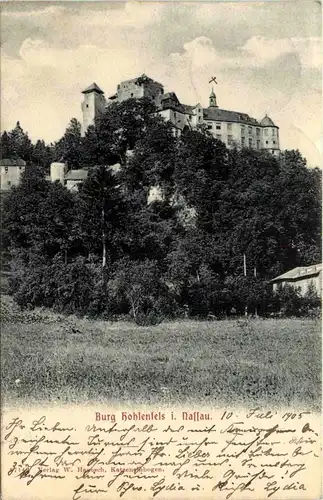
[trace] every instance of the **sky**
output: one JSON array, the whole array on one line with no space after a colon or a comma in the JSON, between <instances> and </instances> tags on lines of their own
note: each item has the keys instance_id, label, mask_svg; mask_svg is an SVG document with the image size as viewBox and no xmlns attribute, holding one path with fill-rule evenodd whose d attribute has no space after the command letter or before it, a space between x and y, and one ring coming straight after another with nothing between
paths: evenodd
<instances>
[{"instance_id":1,"label":"sky","mask_svg":"<svg viewBox=\"0 0 323 500\"><path fill-rule=\"evenodd\" d=\"M215 75L218 83L214 88L220 108L244 112L258 119L268 114L280 128L281 148L286 149L299 149L311 166L321 165L322 145L322 74L321 5L317 0L298 0L277 1L263 2L170 2L126 2L10 2L1 4L1 130L12 130L18 119L33 141L43 139L47 142L58 140L63 134L71 118L81 119L82 90L95 81L105 92L106 96L114 94L120 81L136 77L144 73L163 84L166 91L175 91L180 101L186 104L200 104L207 107L211 89L210 78Z\"/></svg>"}]
</instances>

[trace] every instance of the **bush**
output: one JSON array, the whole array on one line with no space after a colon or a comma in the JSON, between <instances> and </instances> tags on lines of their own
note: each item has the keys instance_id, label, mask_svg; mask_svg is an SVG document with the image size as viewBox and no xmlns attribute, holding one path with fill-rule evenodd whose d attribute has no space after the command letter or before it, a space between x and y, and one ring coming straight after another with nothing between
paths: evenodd
<instances>
[{"instance_id":1,"label":"bush","mask_svg":"<svg viewBox=\"0 0 323 500\"><path fill-rule=\"evenodd\" d=\"M276 301L276 306L280 316L289 317L320 317L321 301L316 292L314 286L310 285L305 295L302 297L300 289L286 284L285 286L280 286L274 296L274 300Z\"/></svg>"}]
</instances>

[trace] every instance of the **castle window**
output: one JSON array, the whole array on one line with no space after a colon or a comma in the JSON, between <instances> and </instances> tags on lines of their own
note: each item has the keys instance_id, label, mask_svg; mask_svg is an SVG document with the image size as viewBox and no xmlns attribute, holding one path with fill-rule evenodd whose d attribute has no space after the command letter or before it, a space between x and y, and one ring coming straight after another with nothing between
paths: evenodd
<instances>
[{"instance_id":1,"label":"castle window","mask_svg":"<svg viewBox=\"0 0 323 500\"><path fill-rule=\"evenodd\" d=\"M217 130L221 130L221 123L216 123L216 128Z\"/></svg>"},{"instance_id":2,"label":"castle window","mask_svg":"<svg viewBox=\"0 0 323 500\"><path fill-rule=\"evenodd\" d=\"M228 123L227 126L228 131L231 131L232 129L232 124L230 123Z\"/></svg>"},{"instance_id":3,"label":"castle window","mask_svg":"<svg viewBox=\"0 0 323 500\"><path fill-rule=\"evenodd\" d=\"M241 136L244 136L245 134L245 126L243 125L241 125Z\"/></svg>"},{"instance_id":4,"label":"castle window","mask_svg":"<svg viewBox=\"0 0 323 500\"><path fill-rule=\"evenodd\" d=\"M276 131L275 129L272 129L272 136L273 136L277 135L276 134L275 135Z\"/></svg>"},{"instance_id":5,"label":"castle window","mask_svg":"<svg viewBox=\"0 0 323 500\"><path fill-rule=\"evenodd\" d=\"M260 134L260 129L258 128L256 128L256 134L259 138Z\"/></svg>"},{"instance_id":6,"label":"castle window","mask_svg":"<svg viewBox=\"0 0 323 500\"><path fill-rule=\"evenodd\" d=\"M257 149L260 149L260 142L261 141L257 140Z\"/></svg>"},{"instance_id":7,"label":"castle window","mask_svg":"<svg viewBox=\"0 0 323 500\"><path fill-rule=\"evenodd\" d=\"M7 181L7 185L10 186L11 185L11 181Z\"/></svg>"},{"instance_id":8,"label":"castle window","mask_svg":"<svg viewBox=\"0 0 323 500\"><path fill-rule=\"evenodd\" d=\"M232 145L233 143L233 136L232 135L228 135L228 145Z\"/></svg>"},{"instance_id":9,"label":"castle window","mask_svg":"<svg viewBox=\"0 0 323 500\"><path fill-rule=\"evenodd\" d=\"M133 93L129 94L131 95L132 98L134 94Z\"/></svg>"},{"instance_id":10,"label":"castle window","mask_svg":"<svg viewBox=\"0 0 323 500\"><path fill-rule=\"evenodd\" d=\"M252 134L252 127L250 126L248 126L248 133L251 134Z\"/></svg>"},{"instance_id":11,"label":"castle window","mask_svg":"<svg viewBox=\"0 0 323 500\"><path fill-rule=\"evenodd\" d=\"M5 166L5 173L8 173L8 166Z\"/></svg>"},{"instance_id":12,"label":"castle window","mask_svg":"<svg viewBox=\"0 0 323 500\"><path fill-rule=\"evenodd\" d=\"M265 136L268 136L268 129L265 129L264 132Z\"/></svg>"},{"instance_id":13,"label":"castle window","mask_svg":"<svg viewBox=\"0 0 323 500\"><path fill-rule=\"evenodd\" d=\"M273 144L276 144L276 142L277 141L273 140Z\"/></svg>"},{"instance_id":14,"label":"castle window","mask_svg":"<svg viewBox=\"0 0 323 500\"><path fill-rule=\"evenodd\" d=\"M266 141L266 145L268 145L268 141Z\"/></svg>"},{"instance_id":15,"label":"castle window","mask_svg":"<svg viewBox=\"0 0 323 500\"><path fill-rule=\"evenodd\" d=\"M212 130L212 124L208 124L207 127L208 130Z\"/></svg>"},{"instance_id":16,"label":"castle window","mask_svg":"<svg viewBox=\"0 0 323 500\"><path fill-rule=\"evenodd\" d=\"M86 108L90 107L88 106L90 105L86 104Z\"/></svg>"},{"instance_id":17,"label":"castle window","mask_svg":"<svg viewBox=\"0 0 323 500\"><path fill-rule=\"evenodd\" d=\"M222 139L222 138L221 134L217 134L216 137L216 139L221 141Z\"/></svg>"},{"instance_id":18,"label":"castle window","mask_svg":"<svg viewBox=\"0 0 323 500\"><path fill-rule=\"evenodd\" d=\"M249 148L252 148L252 138L249 138Z\"/></svg>"}]
</instances>

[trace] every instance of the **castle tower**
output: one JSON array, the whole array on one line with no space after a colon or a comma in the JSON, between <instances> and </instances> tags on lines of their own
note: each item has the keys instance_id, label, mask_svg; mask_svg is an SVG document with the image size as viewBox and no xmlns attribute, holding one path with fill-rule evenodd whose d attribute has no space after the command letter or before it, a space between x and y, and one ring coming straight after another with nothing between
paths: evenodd
<instances>
[{"instance_id":1,"label":"castle tower","mask_svg":"<svg viewBox=\"0 0 323 500\"><path fill-rule=\"evenodd\" d=\"M209 107L214 107L218 108L216 98L216 96L214 92L213 88L212 86L212 91L209 98Z\"/></svg>"},{"instance_id":2,"label":"castle tower","mask_svg":"<svg viewBox=\"0 0 323 500\"><path fill-rule=\"evenodd\" d=\"M84 94L84 99L81 105L83 117L82 135L84 136L86 131L89 126L93 124L95 119L99 113L104 111L106 105L106 101L104 96L104 92L100 89L96 83L94 83L81 92Z\"/></svg>"},{"instance_id":3,"label":"castle tower","mask_svg":"<svg viewBox=\"0 0 323 500\"><path fill-rule=\"evenodd\" d=\"M266 116L261 120L260 125L262 126L263 140L263 148L271 153L276 156L279 156L280 152L279 135L279 128L266 113Z\"/></svg>"}]
</instances>

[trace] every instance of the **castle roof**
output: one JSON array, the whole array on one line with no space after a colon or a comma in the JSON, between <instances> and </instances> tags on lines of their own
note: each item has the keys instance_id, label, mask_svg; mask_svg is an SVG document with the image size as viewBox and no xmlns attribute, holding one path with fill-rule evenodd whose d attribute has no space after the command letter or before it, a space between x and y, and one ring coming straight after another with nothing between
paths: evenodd
<instances>
[{"instance_id":1,"label":"castle roof","mask_svg":"<svg viewBox=\"0 0 323 500\"><path fill-rule=\"evenodd\" d=\"M259 122L255 119L251 117L247 114L234 111L226 110L221 109L213 107L203 108L203 117L205 120L216 121L236 122L240 123L244 123L252 125L259 125Z\"/></svg>"},{"instance_id":2,"label":"castle roof","mask_svg":"<svg viewBox=\"0 0 323 500\"><path fill-rule=\"evenodd\" d=\"M0 166L10 166L14 167L19 166L26 166L26 162L23 159L19 158L7 158L5 159L1 159L0 162Z\"/></svg>"},{"instance_id":3,"label":"castle roof","mask_svg":"<svg viewBox=\"0 0 323 500\"><path fill-rule=\"evenodd\" d=\"M270 117L269 118L267 114L266 115L263 119L262 119L260 123L261 125L266 127L267 126L271 126L276 127L276 126Z\"/></svg>"},{"instance_id":4,"label":"castle roof","mask_svg":"<svg viewBox=\"0 0 323 500\"><path fill-rule=\"evenodd\" d=\"M104 93L98 86L95 82L88 87L84 90L81 92L85 94L87 93L94 92L94 91L100 94L104 94Z\"/></svg>"}]
</instances>

